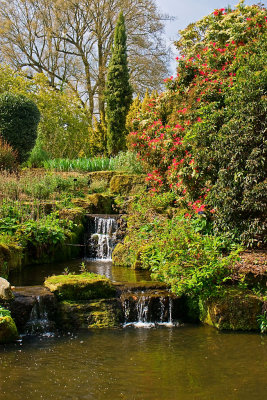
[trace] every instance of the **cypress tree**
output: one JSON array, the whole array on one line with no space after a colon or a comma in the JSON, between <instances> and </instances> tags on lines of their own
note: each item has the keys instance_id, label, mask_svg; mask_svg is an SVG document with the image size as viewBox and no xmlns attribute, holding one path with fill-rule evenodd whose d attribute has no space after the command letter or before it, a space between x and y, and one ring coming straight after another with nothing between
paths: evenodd
<instances>
[{"instance_id":1,"label":"cypress tree","mask_svg":"<svg viewBox=\"0 0 267 400\"><path fill-rule=\"evenodd\" d=\"M107 147L109 155L115 155L121 150L125 149L126 145L126 130L125 126L126 122L126 118L132 99L132 89L129 80L129 73L127 59L127 49L126 40L127 40L124 17L122 11L119 15L114 34L114 40L112 49L112 53L108 69L105 95L106 99L107 142Z\"/></svg>"}]
</instances>

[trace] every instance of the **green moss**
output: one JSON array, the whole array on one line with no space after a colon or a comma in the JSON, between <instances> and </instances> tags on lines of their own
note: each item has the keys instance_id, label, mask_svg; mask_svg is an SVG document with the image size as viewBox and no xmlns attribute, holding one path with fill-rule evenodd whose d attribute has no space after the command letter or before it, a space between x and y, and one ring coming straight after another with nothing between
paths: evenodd
<instances>
[{"instance_id":1,"label":"green moss","mask_svg":"<svg viewBox=\"0 0 267 400\"><path fill-rule=\"evenodd\" d=\"M113 176L117 175L118 173L115 171L96 171L88 173L88 182L89 180L90 184L94 184L99 181L102 181L106 183L109 183Z\"/></svg>"},{"instance_id":2,"label":"green moss","mask_svg":"<svg viewBox=\"0 0 267 400\"><path fill-rule=\"evenodd\" d=\"M18 338L18 334L17 329L15 323L11 317L9 316L5 316L7 317L0 317L0 344L2 344L9 343L14 341Z\"/></svg>"},{"instance_id":3,"label":"green moss","mask_svg":"<svg viewBox=\"0 0 267 400\"><path fill-rule=\"evenodd\" d=\"M144 176L142 175L135 175L131 174L131 175L122 174L120 175L114 175L110 182L110 189L111 193L125 195L131 194L135 194L137 193L145 187L145 183Z\"/></svg>"},{"instance_id":4,"label":"green moss","mask_svg":"<svg viewBox=\"0 0 267 400\"><path fill-rule=\"evenodd\" d=\"M59 303L57 323L59 328L64 330L100 328L112 328L120 326L123 316L120 300L112 298L110 299L104 299L82 302L63 301Z\"/></svg>"},{"instance_id":5,"label":"green moss","mask_svg":"<svg viewBox=\"0 0 267 400\"><path fill-rule=\"evenodd\" d=\"M261 313L263 303L261 299L249 291L246 291L230 288L225 290L220 297L214 297L207 300L200 300L199 304L200 308L200 320L208 325L213 326L220 330L240 330L242 331L259 330L259 326L257 318Z\"/></svg>"},{"instance_id":6,"label":"green moss","mask_svg":"<svg viewBox=\"0 0 267 400\"><path fill-rule=\"evenodd\" d=\"M6 268L9 272L9 270L15 269L20 267L22 263L22 247L19 246L15 244L6 244L0 243L0 274L1 276L1 272L6 272Z\"/></svg>"},{"instance_id":7,"label":"green moss","mask_svg":"<svg viewBox=\"0 0 267 400\"><path fill-rule=\"evenodd\" d=\"M83 208L79 207L74 207L76 208L64 208L59 211L59 218L62 219L73 221L74 223L79 225L80 224L83 222L84 214L85 213Z\"/></svg>"},{"instance_id":8,"label":"green moss","mask_svg":"<svg viewBox=\"0 0 267 400\"><path fill-rule=\"evenodd\" d=\"M118 243L114 249L112 255L112 257L113 265L118 266L120 266L131 267L133 263L135 258L134 254L130 251L130 245L126 243L122 244L123 243Z\"/></svg>"},{"instance_id":9,"label":"green moss","mask_svg":"<svg viewBox=\"0 0 267 400\"><path fill-rule=\"evenodd\" d=\"M89 273L85 273L78 275L73 274L65 275L51 276L45 280L45 286L57 295L60 299L75 300L84 300L100 298L106 298L111 297L115 294L115 289L112 285L109 279L97 274Z\"/></svg>"},{"instance_id":10,"label":"green moss","mask_svg":"<svg viewBox=\"0 0 267 400\"><path fill-rule=\"evenodd\" d=\"M85 213L94 214L112 214L113 212L114 196L111 196L107 194L94 193L89 195L88 194L86 198L78 199L73 199L72 202L75 206L82 208L87 212Z\"/></svg>"}]
</instances>

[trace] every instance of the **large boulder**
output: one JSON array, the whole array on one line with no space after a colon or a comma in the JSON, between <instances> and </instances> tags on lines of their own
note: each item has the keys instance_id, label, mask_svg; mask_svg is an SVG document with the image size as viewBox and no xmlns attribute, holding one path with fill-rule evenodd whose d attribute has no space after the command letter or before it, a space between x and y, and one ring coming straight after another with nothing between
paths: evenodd
<instances>
[{"instance_id":1,"label":"large boulder","mask_svg":"<svg viewBox=\"0 0 267 400\"><path fill-rule=\"evenodd\" d=\"M214 297L207 300L200 300L200 320L208 325L216 327L219 330L249 331L254 330L259 330L259 326L258 317L262 314L263 304L263 300L250 291L246 291L233 288L227 288L220 296Z\"/></svg>"},{"instance_id":2,"label":"large boulder","mask_svg":"<svg viewBox=\"0 0 267 400\"><path fill-rule=\"evenodd\" d=\"M64 330L89 329L94 328L112 328L119 327L123 320L122 304L118 298L113 298L109 299L97 299L89 301L67 301L65 300L59 303L58 308L58 313L57 324L59 329Z\"/></svg>"},{"instance_id":3,"label":"large boulder","mask_svg":"<svg viewBox=\"0 0 267 400\"><path fill-rule=\"evenodd\" d=\"M122 175L117 175L113 176L110 182L110 192L114 194L126 195L139 193L142 190L146 187L145 182L145 176L143 175L127 174L120 174Z\"/></svg>"},{"instance_id":4,"label":"large boulder","mask_svg":"<svg viewBox=\"0 0 267 400\"><path fill-rule=\"evenodd\" d=\"M93 214L110 214L114 213L113 207L114 203L114 196L106 194L95 193L93 194L88 195L84 198L76 198L72 199L72 203L77 207L82 208L86 213Z\"/></svg>"},{"instance_id":5,"label":"large boulder","mask_svg":"<svg viewBox=\"0 0 267 400\"><path fill-rule=\"evenodd\" d=\"M60 299L69 300L80 300L101 299L113 297L116 291L116 290L109 279L103 276L87 272L89 273L83 273L79 275L73 274L64 275L52 276L46 279L44 285L51 291Z\"/></svg>"},{"instance_id":6,"label":"large boulder","mask_svg":"<svg viewBox=\"0 0 267 400\"><path fill-rule=\"evenodd\" d=\"M10 284L6 279L0 277L0 300L8 301L9 300L13 299L13 295Z\"/></svg>"}]
</instances>

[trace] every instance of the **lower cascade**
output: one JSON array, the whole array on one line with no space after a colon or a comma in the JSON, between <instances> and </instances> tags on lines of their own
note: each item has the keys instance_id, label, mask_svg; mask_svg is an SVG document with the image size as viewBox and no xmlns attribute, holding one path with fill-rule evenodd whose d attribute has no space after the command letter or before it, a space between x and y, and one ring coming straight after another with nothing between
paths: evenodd
<instances>
[{"instance_id":1,"label":"lower cascade","mask_svg":"<svg viewBox=\"0 0 267 400\"><path fill-rule=\"evenodd\" d=\"M25 332L28 334L34 334L38 333L47 334L54 330L54 323L49 318L47 307L47 305L42 296L36 296L36 301L31 311L30 317L25 327Z\"/></svg>"},{"instance_id":2,"label":"lower cascade","mask_svg":"<svg viewBox=\"0 0 267 400\"><path fill-rule=\"evenodd\" d=\"M179 324L173 320L173 299L165 293L163 294L139 292L135 293L122 294L121 298L124 315L124 327L131 326L148 328L158 326L156 325L171 327L176 326Z\"/></svg>"},{"instance_id":3,"label":"lower cascade","mask_svg":"<svg viewBox=\"0 0 267 400\"><path fill-rule=\"evenodd\" d=\"M112 261L112 252L116 243L117 223L116 218L108 216L92 216L89 221L89 225L87 242L88 254L89 258L93 260L101 260Z\"/></svg>"}]
</instances>

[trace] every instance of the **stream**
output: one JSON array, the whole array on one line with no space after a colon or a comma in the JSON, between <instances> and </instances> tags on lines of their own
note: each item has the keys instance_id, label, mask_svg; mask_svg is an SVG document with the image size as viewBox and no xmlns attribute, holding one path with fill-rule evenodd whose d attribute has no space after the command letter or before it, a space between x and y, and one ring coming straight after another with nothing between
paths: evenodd
<instances>
[{"instance_id":1,"label":"stream","mask_svg":"<svg viewBox=\"0 0 267 400\"><path fill-rule=\"evenodd\" d=\"M81 332L77 335L46 338L38 337L27 337L20 343L0 347L0 400L37 400L42 399L65 400L69 399L106 400L252 400L264 400L266 395L266 374L267 346L266 337L255 334L220 333L211 327L187 325L176 328L158 328L148 329L124 328L116 330L93 330L89 332Z\"/></svg>"},{"instance_id":2,"label":"stream","mask_svg":"<svg viewBox=\"0 0 267 400\"><path fill-rule=\"evenodd\" d=\"M146 296L142 294L137 303L137 324L127 323L116 329L101 329L81 330L76 333L67 332L63 334L46 332L38 335L25 335L14 344L0 346L0 400L69 400L244 400L265 400L267 390L267 336L250 333L223 333L207 326L188 324L172 324L172 299L164 306L163 299L159 301L159 316L163 314L164 308L168 307L166 323L147 324L148 305ZM13 286L26 286L25 290L34 290L34 286L43 284L46 277L53 274L60 274L67 270L71 272L78 272L83 261L88 271L104 275L114 282L138 283L144 281L151 281L150 273L121 267L114 267L110 260L114 235L114 224L105 225L102 230L103 220L99 224L94 222L95 232L89 234L89 247L95 256L68 262L25 267L22 271L14 271L10 273L9 280ZM158 321L163 321L163 317L159 317Z\"/></svg>"}]
</instances>

